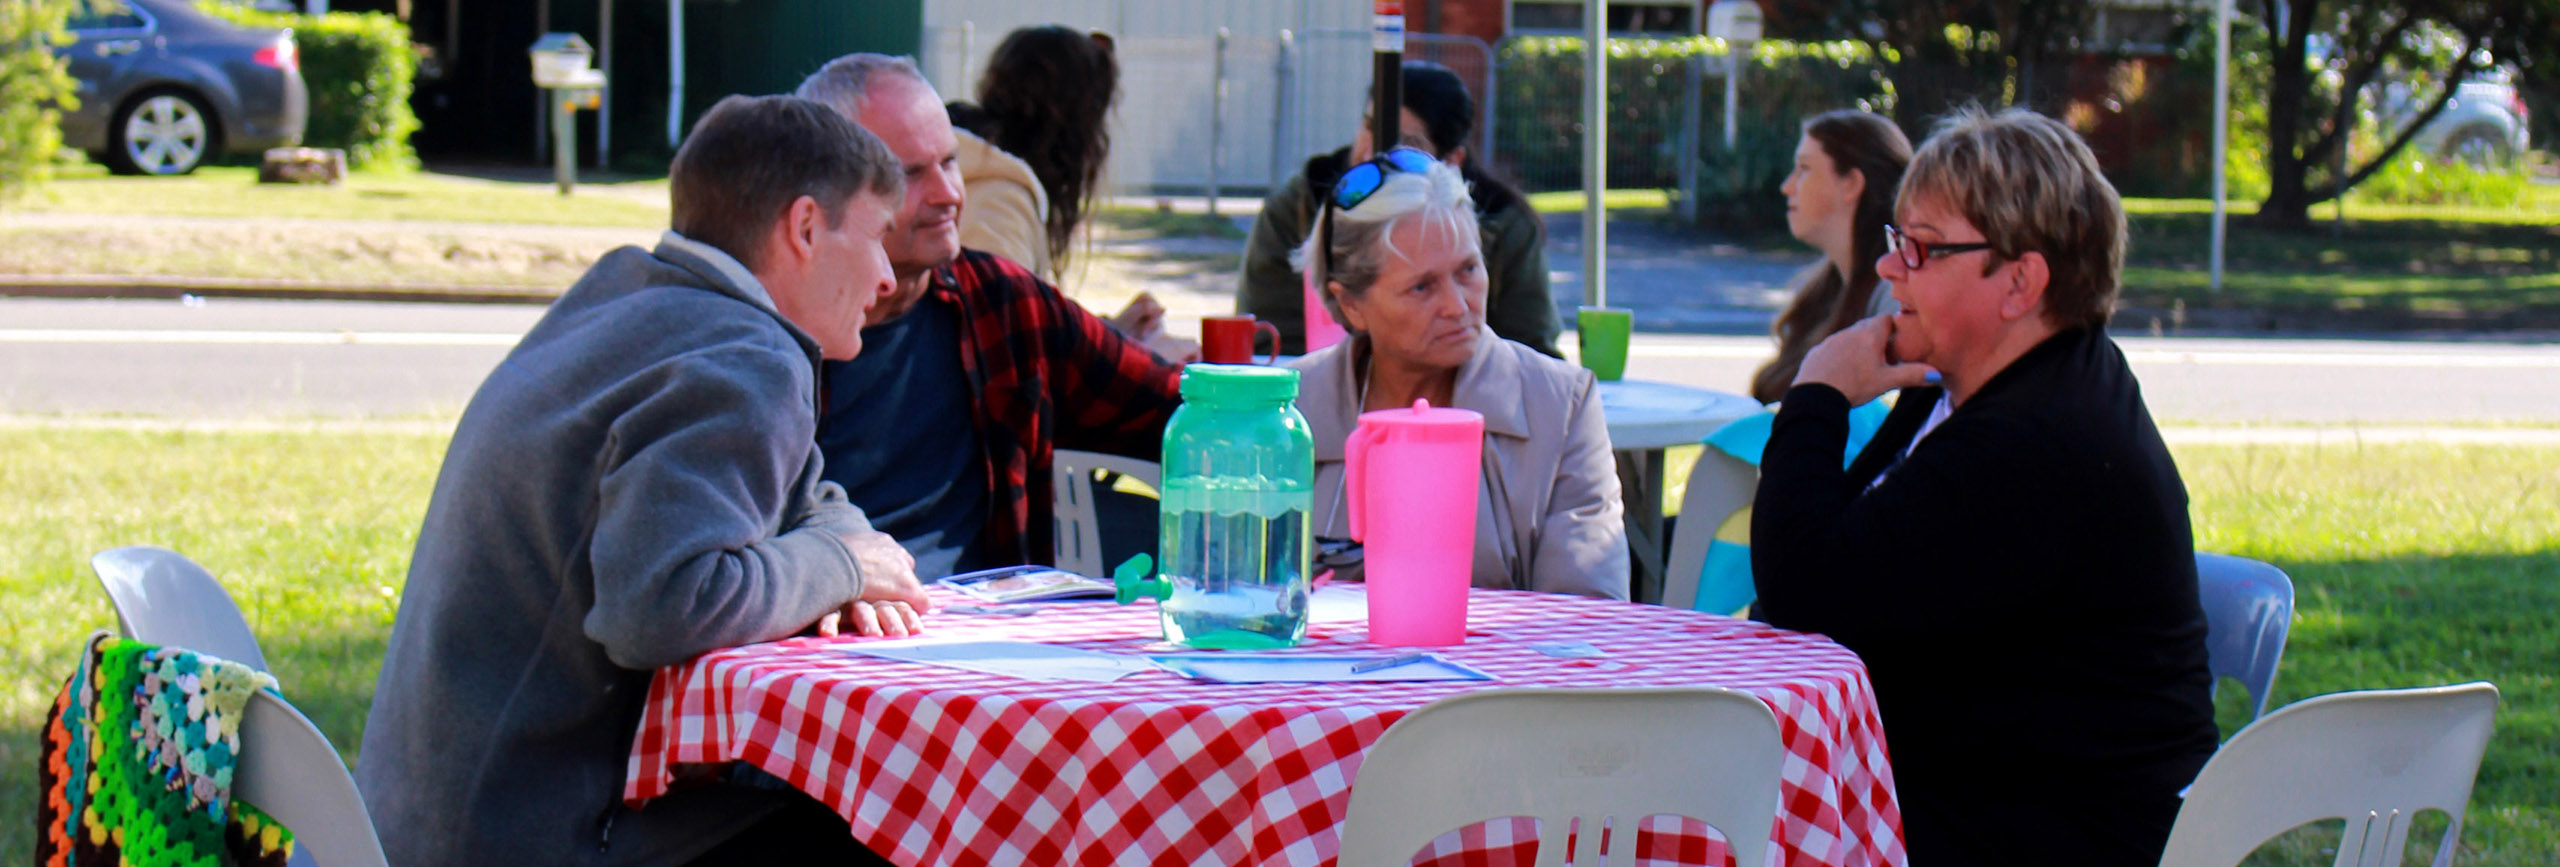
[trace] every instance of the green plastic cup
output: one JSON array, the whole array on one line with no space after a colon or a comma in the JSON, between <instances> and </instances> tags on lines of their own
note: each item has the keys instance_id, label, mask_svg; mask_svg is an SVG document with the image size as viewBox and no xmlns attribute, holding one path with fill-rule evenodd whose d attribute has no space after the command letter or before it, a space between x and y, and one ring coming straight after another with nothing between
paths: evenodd
<instances>
[{"instance_id":1,"label":"green plastic cup","mask_svg":"<svg viewBox=\"0 0 2560 867\"><path fill-rule=\"evenodd\" d=\"M1603 381L1619 381L1624 375L1632 326L1632 311L1628 309L1584 306L1578 310L1578 332L1581 364Z\"/></svg>"}]
</instances>

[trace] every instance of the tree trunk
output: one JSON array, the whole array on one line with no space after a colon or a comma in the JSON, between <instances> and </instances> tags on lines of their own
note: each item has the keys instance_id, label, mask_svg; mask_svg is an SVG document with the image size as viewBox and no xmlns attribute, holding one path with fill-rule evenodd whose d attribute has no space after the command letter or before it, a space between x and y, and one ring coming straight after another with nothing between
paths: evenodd
<instances>
[{"instance_id":1,"label":"tree trunk","mask_svg":"<svg viewBox=\"0 0 2560 867\"><path fill-rule=\"evenodd\" d=\"M2268 101L2266 155L2270 184L2267 197L2261 204L2256 219L2259 224L2279 228L2307 228L2310 203L2306 176L2309 168L2298 149L2310 83L2306 64L2309 30L2318 6L2317 0L2278 0L2289 7L2290 32L2275 34L2272 16L2264 23L2270 30L2272 53Z\"/></svg>"}]
</instances>

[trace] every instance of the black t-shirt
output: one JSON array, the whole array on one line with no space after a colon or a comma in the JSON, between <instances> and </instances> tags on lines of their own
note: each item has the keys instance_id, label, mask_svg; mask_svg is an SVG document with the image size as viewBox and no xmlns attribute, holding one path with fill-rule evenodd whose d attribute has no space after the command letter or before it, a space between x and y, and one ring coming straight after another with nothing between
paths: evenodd
<instances>
[{"instance_id":1,"label":"black t-shirt","mask_svg":"<svg viewBox=\"0 0 2560 867\"><path fill-rule=\"evenodd\" d=\"M983 567L978 542L988 518L988 459L971 410L971 392L960 359L958 310L928 294L916 307L892 322L863 329L863 349L855 360L824 364L826 405L817 436L824 458L823 478L843 485L850 500L862 509L875 528L894 537L916 558L916 575L925 582Z\"/></svg>"}]
</instances>

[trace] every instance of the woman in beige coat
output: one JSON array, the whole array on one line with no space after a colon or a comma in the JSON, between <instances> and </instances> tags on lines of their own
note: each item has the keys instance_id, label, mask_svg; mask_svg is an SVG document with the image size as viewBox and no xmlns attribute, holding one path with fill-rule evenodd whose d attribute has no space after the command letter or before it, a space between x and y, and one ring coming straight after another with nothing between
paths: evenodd
<instances>
[{"instance_id":1,"label":"woman in beige coat","mask_svg":"<svg viewBox=\"0 0 2560 867\"><path fill-rule=\"evenodd\" d=\"M1413 149L1400 149L1347 173L1327 200L1298 265L1325 285L1328 311L1352 333L1351 339L1291 363L1303 374L1298 405L1313 432L1316 456L1314 525L1318 536L1348 536L1342 497L1344 444L1361 412L1409 406L1418 398L1484 415L1485 430L1473 574L1474 586L1625 599L1629 588L1629 561L1618 482L1594 378L1590 373L1498 336L1484 323L1487 289L1473 204L1459 172Z\"/></svg>"}]
</instances>

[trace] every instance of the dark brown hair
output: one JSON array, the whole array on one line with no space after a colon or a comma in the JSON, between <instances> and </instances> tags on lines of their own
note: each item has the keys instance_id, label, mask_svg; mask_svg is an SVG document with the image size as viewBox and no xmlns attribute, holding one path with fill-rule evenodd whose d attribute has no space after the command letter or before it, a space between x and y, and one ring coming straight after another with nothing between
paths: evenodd
<instances>
[{"instance_id":1,"label":"dark brown hair","mask_svg":"<svg viewBox=\"0 0 2560 867\"><path fill-rule=\"evenodd\" d=\"M773 224L803 195L820 204L830 229L841 227L848 203L864 191L894 202L904 197L901 165L878 138L827 106L793 96L731 96L714 105L695 125L670 165L671 227L679 234L722 250L753 271Z\"/></svg>"},{"instance_id":2,"label":"dark brown hair","mask_svg":"<svg viewBox=\"0 0 2560 867\"><path fill-rule=\"evenodd\" d=\"M1793 298L1772 327L1779 344L1776 356L1754 375L1752 395L1764 403L1778 400L1792 383L1806 354L1816 343L1864 318L1880 280L1873 263L1884 254L1884 225L1892 220L1896 193L1914 149L1900 129L1886 118L1864 111L1838 109L1805 120L1802 134L1818 143L1841 176L1855 169L1863 174L1864 186L1852 216L1852 273L1842 275L1827 258L1800 274Z\"/></svg>"},{"instance_id":3,"label":"dark brown hair","mask_svg":"<svg viewBox=\"0 0 2560 867\"><path fill-rule=\"evenodd\" d=\"M1075 230L1098 193L1099 178L1111 145L1107 118L1117 95L1118 65L1106 37L1055 25L1015 29L996 47L978 84L978 106L955 102L950 111L953 122L1028 163L1044 189L1048 211L1044 221L1054 275L1063 274Z\"/></svg>"}]
</instances>

